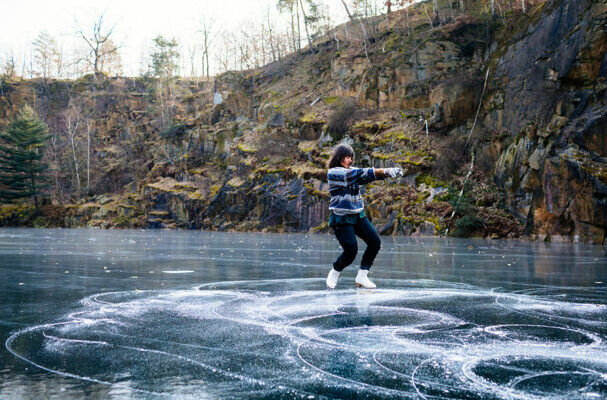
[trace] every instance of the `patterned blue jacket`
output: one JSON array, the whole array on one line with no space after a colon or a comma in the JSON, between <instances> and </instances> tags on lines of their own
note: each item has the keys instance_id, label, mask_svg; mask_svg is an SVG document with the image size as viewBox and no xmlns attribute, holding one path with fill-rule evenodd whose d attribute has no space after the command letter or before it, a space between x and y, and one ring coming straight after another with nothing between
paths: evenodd
<instances>
[{"instance_id":1,"label":"patterned blue jacket","mask_svg":"<svg viewBox=\"0 0 607 400\"><path fill-rule=\"evenodd\" d=\"M335 215L347 215L360 213L364 208L364 203L360 191L360 185L364 185L378 179L384 179L376 177L374 168L353 168L336 167L328 170L327 174L331 198L329 208Z\"/></svg>"}]
</instances>

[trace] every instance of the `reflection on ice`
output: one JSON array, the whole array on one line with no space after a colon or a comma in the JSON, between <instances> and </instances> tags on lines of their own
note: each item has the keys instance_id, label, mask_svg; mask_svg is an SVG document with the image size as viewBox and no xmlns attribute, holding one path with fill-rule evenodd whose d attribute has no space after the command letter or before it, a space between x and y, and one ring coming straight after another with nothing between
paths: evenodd
<instances>
[{"instance_id":1,"label":"reflection on ice","mask_svg":"<svg viewBox=\"0 0 607 400\"><path fill-rule=\"evenodd\" d=\"M194 397L229 398L251 397L268 398L311 398L317 395L345 398L507 398L524 399L545 397L586 398L607 396L607 347L604 342L607 324L603 292L589 290L578 296L561 296L547 289L512 292L484 289L469 285L428 280L375 279L382 289L325 291L320 278L228 281L200 285L187 290L165 290L120 291L89 296L81 301L81 308L52 323L27 328L12 335L5 344L11 353L34 365L54 373L129 390L132 395L176 395L164 391L166 381L177 378L186 385L179 390Z\"/></svg>"}]
</instances>

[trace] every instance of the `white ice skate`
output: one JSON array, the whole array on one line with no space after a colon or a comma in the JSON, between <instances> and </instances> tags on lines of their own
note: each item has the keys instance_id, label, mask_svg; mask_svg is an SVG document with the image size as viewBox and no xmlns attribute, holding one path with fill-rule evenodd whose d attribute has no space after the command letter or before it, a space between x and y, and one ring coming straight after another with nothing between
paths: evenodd
<instances>
[{"instance_id":1,"label":"white ice skate","mask_svg":"<svg viewBox=\"0 0 607 400\"><path fill-rule=\"evenodd\" d=\"M369 271L367 270L359 269L358 273L355 279L356 287L359 288L361 287L367 289L374 289L377 287L376 286L373 282L369 280L368 275Z\"/></svg>"},{"instance_id":2,"label":"white ice skate","mask_svg":"<svg viewBox=\"0 0 607 400\"><path fill-rule=\"evenodd\" d=\"M340 272L335 270L336 269L331 269L326 279L326 283L327 285L330 289L334 289L336 287L338 278L339 278Z\"/></svg>"}]
</instances>

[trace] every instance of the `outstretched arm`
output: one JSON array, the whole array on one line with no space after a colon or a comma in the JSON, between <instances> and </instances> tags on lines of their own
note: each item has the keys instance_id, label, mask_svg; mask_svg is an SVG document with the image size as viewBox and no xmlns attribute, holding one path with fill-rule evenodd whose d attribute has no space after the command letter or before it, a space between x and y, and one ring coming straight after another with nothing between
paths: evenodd
<instances>
[{"instance_id":1,"label":"outstretched arm","mask_svg":"<svg viewBox=\"0 0 607 400\"><path fill-rule=\"evenodd\" d=\"M379 179L384 179L388 177L394 178L399 175L403 174L401 168L387 168L383 169L377 168L351 168L344 171L344 169L329 169L328 176L329 183L338 186L342 186L344 187L349 186L356 182L361 185L369 183Z\"/></svg>"},{"instance_id":2,"label":"outstretched arm","mask_svg":"<svg viewBox=\"0 0 607 400\"><path fill-rule=\"evenodd\" d=\"M400 168L396 167L397 168L383 168L385 169L377 168L373 168L363 169L367 171L359 176L358 181L361 184L366 184L379 179L384 179L389 177L394 178L401 174L402 177L403 173Z\"/></svg>"},{"instance_id":3,"label":"outstretched arm","mask_svg":"<svg viewBox=\"0 0 607 400\"><path fill-rule=\"evenodd\" d=\"M401 168L397 167L392 168L379 169L377 168L374 169L376 177L379 179L386 178L390 177L393 178L397 177L399 175L403 176L403 172Z\"/></svg>"},{"instance_id":4,"label":"outstretched arm","mask_svg":"<svg viewBox=\"0 0 607 400\"><path fill-rule=\"evenodd\" d=\"M380 179L391 178L395 178L399 175L403 176L403 170L397 167L395 168L360 168L358 176L358 184L364 185L370 182Z\"/></svg>"}]
</instances>

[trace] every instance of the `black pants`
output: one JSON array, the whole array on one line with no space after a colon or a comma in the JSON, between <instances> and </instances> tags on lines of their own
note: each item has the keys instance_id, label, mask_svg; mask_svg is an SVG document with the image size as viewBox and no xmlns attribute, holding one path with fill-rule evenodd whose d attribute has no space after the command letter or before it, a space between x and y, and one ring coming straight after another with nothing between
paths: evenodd
<instances>
[{"instance_id":1,"label":"black pants","mask_svg":"<svg viewBox=\"0 0 607 400\"><path fill-rule=\"evenodd\" d=\"M369 270L371 267L375 258L381 247L381 240L376 230L366 217L358 220L357 224L339 224L334 227L335 235L343 249L343 253L338 257L332 267L337 271L341 271L353 262L358 252L358 246L356 236L359 236L367 245L361 261L361 269Z\"/></svg>"}]
</instances>

